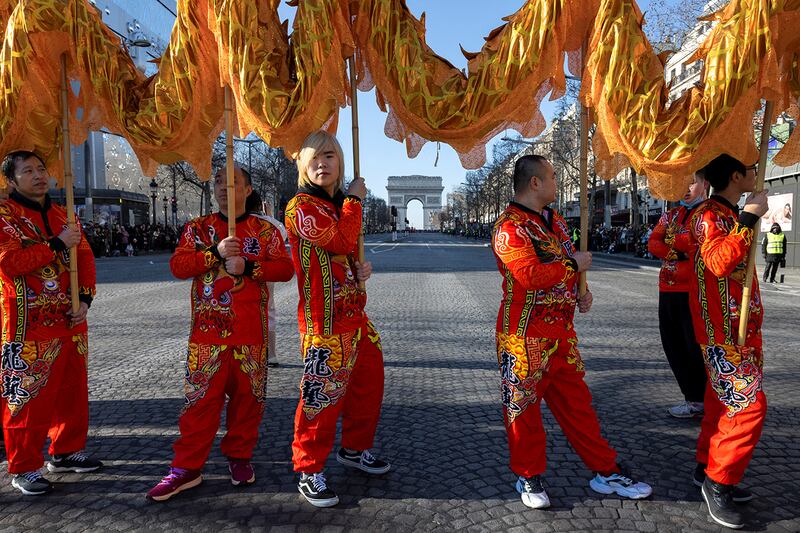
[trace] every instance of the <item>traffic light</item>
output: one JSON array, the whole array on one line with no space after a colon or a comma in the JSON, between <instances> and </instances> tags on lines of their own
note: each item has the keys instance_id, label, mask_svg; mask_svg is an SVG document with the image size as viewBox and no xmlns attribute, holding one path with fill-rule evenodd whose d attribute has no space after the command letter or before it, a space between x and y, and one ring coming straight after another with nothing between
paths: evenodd
<instances>
[{"instance_id":1,"label":"traffic light","mask_svg":"<svg viewBox=\"0 0 800 533\"><path fill-rule=\"evenodd\" d=\"M177 207L177 200L175 196L174 195L171 199L171 209L173 213L177 213L178 208Z\"/></svg>"},{"instance_id":2,"label":"traffic light","mask_svg":"<svg viewBox=\"0 0 800 533\"><path fill-rule=\"evenodd\" d=\"M391 206L390 209L391 216L396 217L397 217L397 207L395 206Z\"/></svg>"}]
</instances>

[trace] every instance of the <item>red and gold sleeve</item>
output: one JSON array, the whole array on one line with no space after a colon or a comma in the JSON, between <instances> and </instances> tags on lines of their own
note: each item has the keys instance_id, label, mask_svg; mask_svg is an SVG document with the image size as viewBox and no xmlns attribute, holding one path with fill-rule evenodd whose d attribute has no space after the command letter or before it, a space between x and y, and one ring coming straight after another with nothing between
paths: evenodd
<instances>
[{"instance_id":1,"label":"red and gold sleeve","mask_svg":"<svg viewBox=\"0 0 800 533\"><path fill-rule=\"evenodd\" d=\"M335 255L348 255L354 251L361 230L362 220L362 209L361 202L353 197L346 197L338 221L329 215L326 211L316 204L309 202L297 203L293 217L287 217L287 223L298 236Z\"/></svg>"},{"instance_id":2,"label":"red and gold sleeve","mask_svg":"<svg viewBox=\"0 0 800 533\"><path fill-rule=\"evenodd\" d=\"M753 238L753 229L738 222L727 232L719 214L709 209L695 215L692 226L693 234L699 245L701 258L714 275L718 277L728 277L746 256Z\"/></svg>"},{"instance_id":3,"label":"red and gold sleeve","mask_svg":"<svg viewBox=\"0 0 800 533\"><path fill-rule=\"evenodd\" d=\"M675 259L675 254L671 246L666 242L667 238L667 233L668 223L667 212L660 217L659 221L653 230L648 241L648 249L651 254L660 259L671 260Z\"/></svg>"},{"instance_id":4,"label":"red and gold sleeve","mask_svg":"<svg viewBox=\"0 0 800 533\"><path fill-rule=\"evenodd\" d=\"M509 270L515 280L526 290L533 290L548 289L563 281L568 283L572 281L576 274L576 264L574 259L558 260L548 263L542 263L535 251L530 239L519 226L509 221L503 222L494 237L494 250L498 257Z\"/></svg>"},{"instance_id":5,"label":"red and gold sleeve","mask_svg":"<svg viewBox=\"0 0 800 533\"><path fill-rule=\"evenodd\" d=\"M196 243L201 242L196 239L197 229L193 222L187 223L170 260L170 270L175 277L181 279L188 279L196 277L218 267L222 261L214 246L202 247Z\"/></svg>"},{"instance_id":6,"label":"red and gold sleeve","mask_svg":"<svg viewBox=\"0 0 800 533\"><path fill-rule=\"evenodd\" d=\"M55 253L47 243L28 241L23 242L22 236L14 219L14 215L5 207L1 207L0 212L0 269L7 277L11 278L28 274L54 261Z\"/></svg>"},{"instance_id":7,"label":"red and gold sleeve","mask_svg":"<svg viewBox=\"0 0 800 533\"><path fill-rule=\"evenodd\" d=\"M264 228L259 235L259 239L262 249L266 251L261 258L253 261L247 260L244 273L259 282L282 282L291 280L294 274L294 268L280 232L269 222L263 221Z\"/></svg>"}]
</instances>

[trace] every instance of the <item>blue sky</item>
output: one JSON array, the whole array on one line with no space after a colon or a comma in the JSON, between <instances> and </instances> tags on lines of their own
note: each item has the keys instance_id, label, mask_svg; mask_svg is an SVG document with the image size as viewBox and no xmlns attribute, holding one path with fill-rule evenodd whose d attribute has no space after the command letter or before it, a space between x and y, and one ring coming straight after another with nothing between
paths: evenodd
<instances>
[{"instance_id":1,"label":"blue sky","mask_svg":"<svg viewBox=\"0 0 800 533\"><path fill-rule=\"evenodd\" d=\"M408 158L403 144L387 138L383 133L386 115L376 107L374 92L359 92L359 127L360 131L361 173L372 193L379 197L387 199L386 186L388 176L416 174L442 176L445 189L443 198L463 181L466 172L461 166L455 151L445 144L441 145L438 164L434 166L436 159L436 143L427 143L418 156L413 159ZM459 68L466 68L466 60L461 53L459 45L469 51L478 51L484 43L484 37L503 23L502 18L512 14L524 4L524 0L489 1L485 0L406 0L410 9L416 17L426 12L427 42L431 48ZM337 135L344 149L346 161L346 175L353 175L350 108L341 110ZM422 227L422 206L417 202L412 202L409 208L409 219L415 227ZM555 109L555 103L545 101L542 110L546 118L550 119ZM641 8L646 9L649 1L639 1ZM281 12L291 17L284 7Z\"/></svg>"}]
</instances>

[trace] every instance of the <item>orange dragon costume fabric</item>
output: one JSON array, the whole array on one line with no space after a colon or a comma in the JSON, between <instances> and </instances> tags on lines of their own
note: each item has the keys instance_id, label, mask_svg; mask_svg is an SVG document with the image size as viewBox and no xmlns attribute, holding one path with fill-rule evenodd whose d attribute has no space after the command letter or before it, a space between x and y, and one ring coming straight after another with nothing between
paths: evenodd
<instances>
[{"instance_id":1,"label":"orange dragon costume fabric","mask_svg":"<svg viewBox=\"0 0 800 533\"><path fill-rule=\"evenodd\" d=\"M496 326L497 353L501 374L501 395L511 459L510 466L513 473L527 478L544 473L546 466L546 437L541 417L540 404L543 398L573 447L589 469L607 475L618 471L615 451L601 435L599 423L591 404L591 394L583 379L584 369L573 324L573 318L578 296L577 262L571 257L574 251L566 224L562 217L548 207L540 214L516 202L512 202L494 225L493 248L499 270L503 278L503 294Z\"/></svg>"},{"instance_id":2,"label":"orange dragon costume fabric","mask_svg":"<svg viewBox=\"0 0 800 533\"><path fill-rule=\"evenodd\" d=\"M295 436L293 444L293 460L295 472L320 473L333 446L338 418L342 413L342 446L353 450L366 450L372 447L382 404L384 384L383 358L380 337L364 311L366 293L358 288L354 265L356 246L362 223L362 208L360 199L339 192L332 199L323 189L314 186L301 189L286 207L286 222L299 291L298 320L304 369L300 385L301 396L295 415Z\"/></svg>"},{"instance_id":3,"label":"orange dragon costume fabric","mask_svg":"<svg viewBox=\"0 0 800 533\"><path fill-rule=\"evenodd\" d=\"M15 474L37 470L43 466L42 448L47 437L51 439L48 453L62 455L84 449L88 430L87 343L87 325L85 321L72 328L67 314L70 310L69 251L57 236L67 226L67 213L47 196L43 206L14 191L6 202L0 204L0 294L3 320L2 369L3 426L10 473ZM90 305L95 293L95 263L90 246L83 235L77 249L80 299Z\"/></svg>"},{"instance_id":4,"label":"orange dragon costume fabric","mask_svg":"<svg viewBox=\"0 0 800 533\"><path fill-rule=\"evenodd\" d=\"M736 346L747 256L758 217L746 212L740 214L738 208L719 196L713 196L694 211L691 220L692 233L699 247L694 259L695 274L692 278L690 302L696 337L703 354L710 385L706 390L704 405L705 411L697 446L697 463L707 464L706 473L714 482L735 486L742 478L762 431L767 405L762 386L762 369L763 361L761 327L763 318L763 307L757 280L754 275L745 346Z\"/></svg>"},{"instance_id":5,"label":"orange dragon costume fabric","mask_svg":"<svg viewBox=\"0 0 800 533\"><path fill-rule=\"evenodd\" d=\"M280 233L276 227L257 215L245 214L236 220L236 236L241 239L245 268L243 275L235 276L227 273L215 246L228 235L227 218L219 212L190 221L186 226L169 264L173 275L181 279L193 279L191 291L192 324L187 353L184 388L185 406L179 421L180 436L174 445L173 467L189 470L199 470L205 464L218 428L226 394L229 398L227 409L227 431L221 443L221 451L230 459L249 460L258 438L258 428L263 414L267 374L266 367L266 344L268 336L268 282L290 280L293 274L292 265Z\"/></svg>"}]
</instances>

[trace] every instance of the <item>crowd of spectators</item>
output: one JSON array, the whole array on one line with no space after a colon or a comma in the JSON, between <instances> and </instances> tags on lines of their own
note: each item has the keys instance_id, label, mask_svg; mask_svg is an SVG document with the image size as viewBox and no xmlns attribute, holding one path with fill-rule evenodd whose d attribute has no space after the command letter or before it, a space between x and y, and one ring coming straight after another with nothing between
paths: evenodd
<instances>
[{"instance_id":1,"label":"crowd of spectators","mask_svg":"<svg viewBox=\"0 0 800 533\"><path fill-rule=\"evenodd\" d=\"M654 224L646 225L647 224L634 227L629 225L606 227L602 225L596 225L592 230L589 243L589 250L609 253L631 253L639 257L652 258L647 248L648 240L654 228Z\"/></svg>"},{"instance_id":2,"label":"crowd of spectators","mask_svg":"<svg viewBox=\"0 0 800 533\"><path fill-rule=\"evenodd\" d=\"M452 235L456 235L474 239L490 239L493 226L487 223L483 223L471 222L472 223L463 224L459 223L453 228L444 228L443 233Z\"/></svg>"},{"instance_id":3,"label":"crowd of spectators","mask_svg":"<svg viewBox=\"0 0 800 533\"><path fill-rule=\"evenodd\" d=\"M111 257L139 255L149 253L173 251L176 243L179 229L161 224L143 224L129 226L89 223L83 226L86 237L96 257Z\"/></svg>"},{"instance_id":4,"label":"crowd of spectators","mask_svg":"<svg viewBox=\"0 0 800 533\"><path fill-rule=\"evenodd\" d=\"M628 224L621 226L606 227L600 224L593 227L590 235L589 250L607 253L627 253L636 255L637 257L652 258L647 248L647 243L654 227L654 224L633 226ZM459 224L457 228L445 229L444 233L478 239L487 239L491 238L492 225L484 223L471 223L467 224ZM576 246L578 247L579 229L570 227L570 233Z\"/></svg>"}]
</instances>

